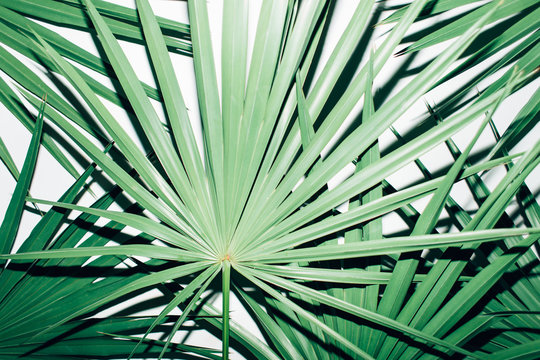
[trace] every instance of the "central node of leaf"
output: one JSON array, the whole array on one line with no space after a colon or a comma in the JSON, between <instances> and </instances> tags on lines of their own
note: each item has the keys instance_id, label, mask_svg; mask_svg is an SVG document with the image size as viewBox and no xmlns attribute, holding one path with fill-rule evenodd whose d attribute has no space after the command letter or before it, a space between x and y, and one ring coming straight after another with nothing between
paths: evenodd
<instances>
[{"instance_id":1,"label":"central node of leaf","mask_svg":"<svg viewBox=\"0 0 540 360\"><path fill-rule=\"evenodd\" d=\"M219 258L220 262L222 262L227 261L231 263L235 262L234 256L228 253L224 254L226 255L219 256L221 257Z\"/></svg>"}]
</instances>

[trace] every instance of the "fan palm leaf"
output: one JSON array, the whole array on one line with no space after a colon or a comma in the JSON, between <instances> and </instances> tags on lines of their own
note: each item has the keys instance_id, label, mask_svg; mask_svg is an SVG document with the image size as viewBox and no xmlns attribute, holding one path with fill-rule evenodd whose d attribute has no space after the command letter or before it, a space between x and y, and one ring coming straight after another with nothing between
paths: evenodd
<instances>
[{"instance_id":1,"label":"fan palm leaf","mask_svg":"<svg viewBox=\"0 0 540 360\"><path fill-rule=\"evenodd\" d=\"M206 1L187 0L188 25L155 16L149 0L136 0L134 9L99 0L0 1L0 29L6 36L0 48L0 100L12 117L34 133L21 174L7 145L0 141L0 157L18 183L1 226L0 358L217 358L309 359L530 358L538 355L538 255L533 251L540 235L540 212L534 192L527 185L540 162L540 144L535 140L521 153L519 139L536 128L539 105L537 89L501 134L497 125L504 103L523 90L538 87L538 5L536 1L415 0L399 4L362 0L349 4L351 17L328 57L321 56L338 1L261 1L258 17L252 18L252 1L223 0L220 38L216 38L211 8ZM58 200L30 196L28 191L41 144L76 181ZM389 95L377 90L395 54L413 59L417 53L430 55L424 65L395 73L395 78L411 76ZM156 88L141 81L122 43L144 46ZM48 208L30 234L16 245L25 200ZM174 61L191 55L198 111L192 109ZM57 34L52 28L75 29L90 33L99 51L97 55ZM410 131L399 129L400 120L423 99L437 97L437 107L429 105ZM423 159L445 144L453 162L441 171L434 171ZM83 201L90 181L107 184L93 203ZM409 164L415 164L422 176L414 181L395 181ZM191 342L191 334L220 338L220 349ZM111 109L122 105L139 138L135 138ZM400 234L388 231L386 219L399 216L407 227ZM150 290L158 294L153 300L114 310ZM253 334L234 310L236 301L260 333ZM30 64L37 61L62 87L43 79ZM480 139L492 131L491 150L479 151ZM454 140L465 132L472 133L463 147ZM386 32L373 31L379 12L390 14L376 25ZM486 184L486 174L501 173L495 184ZM469 204L458 199L463 179ZM112 88L95 79L105 74ZM381 87L393 88L394 78ZM449 20L428 22L444 15ZM380 139L394 138L389 146ZM141 316L139 308L153 312Z\"/></svg>"}]
</instances>

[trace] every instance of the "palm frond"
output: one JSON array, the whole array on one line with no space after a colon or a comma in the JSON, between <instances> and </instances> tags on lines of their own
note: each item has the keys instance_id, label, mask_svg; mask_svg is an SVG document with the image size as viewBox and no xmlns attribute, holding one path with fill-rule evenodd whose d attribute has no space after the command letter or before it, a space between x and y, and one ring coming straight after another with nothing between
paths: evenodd
<instances>
[{"instance_id":1,"label":"palm frond","mask_svg":"<svg viewBox=\"0 0 540 360\"><path fill-rule=\"evenodd\" d=\"M184 6L189 25L154 15L154 0L136 0L135 9L99 0L0 0L0 101L7 112L6 120L33 133L20 175L9 132L1 133L0 158L16 184L0 228L0 358L114 359L119 358L349 359L530 358L538 355L540 281L537 276L540 215L535 178L540 160L538 129L540 52L537 1L418 0L401 2L364 0L349 4L331 1L224 0L216 13L213 2L190 0ZM43 177L36 154L41 144L75 181L58 199L28 190ZM153 81L144 83L127 47L136 45L145 50ZM16 235L30 209L27 201L47 208L27 235ZM64 37L62 31L84 32L93 39L97 52ZM503 113L509 102L520 104L510 117ZM337 20L343 30L334 41L330 36ZM345 6L347 22L335 17ZM409 116L419 105L424 109L418 116ZM191 90L184 84L194 78ZM442 155L451 160L443 166Z\"/></svg>"}]
</instances>

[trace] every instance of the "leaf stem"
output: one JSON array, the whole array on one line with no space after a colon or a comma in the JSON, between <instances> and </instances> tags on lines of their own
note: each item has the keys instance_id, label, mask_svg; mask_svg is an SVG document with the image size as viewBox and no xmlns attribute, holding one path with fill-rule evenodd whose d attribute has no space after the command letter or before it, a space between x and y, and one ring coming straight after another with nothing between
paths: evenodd
<instances>
[{"instance_id":1,"label":"leaf stem","mask_svg":"<svg viewBox=\"0 0 540 360\"><path fill-rule=\"evenodd\" d=\"M222 280L223 302L222 318L223 322L222 345L222 357L224 360L228 360L229 356L229 309L230 287L230 281L231 265L227 256L222 263L223 269Z\"/></svg>"}]
</instances>

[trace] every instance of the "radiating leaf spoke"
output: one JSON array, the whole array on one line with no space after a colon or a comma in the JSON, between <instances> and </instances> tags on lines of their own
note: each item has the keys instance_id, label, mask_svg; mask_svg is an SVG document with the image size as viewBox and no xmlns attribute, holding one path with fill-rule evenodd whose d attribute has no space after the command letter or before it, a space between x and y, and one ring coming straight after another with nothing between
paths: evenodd
<instances>
[{"instance_id":1,"label":"radiating leaf spoke","mask_svg":"<svg viewBox=\"0 0 540 360\"><path fill-rule=\"evenodd\" d=\"M4 218L0 226L0 245L1 253L5 254L10 252L15 241L18 232L24 205L34 172L36 164L42 136L44 110L46 105L46 95L45 95L36 121L31 141L24 163L21 173ZM4 260L0 264L2 267L2 272L5 265Z\"/></svg>"}]
</instances>

